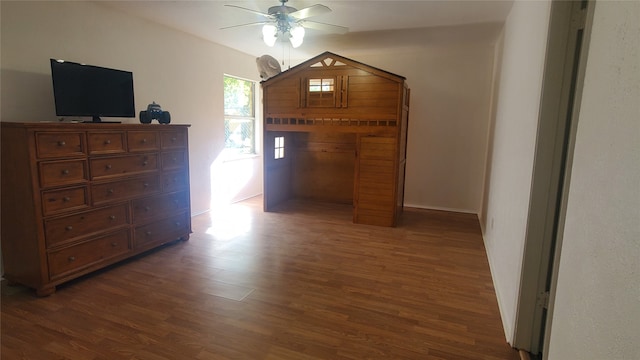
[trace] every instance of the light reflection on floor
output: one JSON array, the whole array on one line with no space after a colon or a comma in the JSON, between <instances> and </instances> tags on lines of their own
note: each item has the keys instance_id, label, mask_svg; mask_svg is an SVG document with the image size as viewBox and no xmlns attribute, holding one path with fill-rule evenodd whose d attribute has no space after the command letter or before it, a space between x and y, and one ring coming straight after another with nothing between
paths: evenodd
<instances>
[{"instance_id":1,"label":"light reflection on floor","mask_svg":"<svg viewBox=\"0 0 640 360\"><path fill-rule=\"evenodd\" d=\"M224 241L231 240L237 237L248 234L252 228L253 218L251 209L245 205L238 203L226 204L213 209L209 212L211 221L211 226L207 228L206 233L213 236L218 240Z\"/></svg>"}]
</instances>

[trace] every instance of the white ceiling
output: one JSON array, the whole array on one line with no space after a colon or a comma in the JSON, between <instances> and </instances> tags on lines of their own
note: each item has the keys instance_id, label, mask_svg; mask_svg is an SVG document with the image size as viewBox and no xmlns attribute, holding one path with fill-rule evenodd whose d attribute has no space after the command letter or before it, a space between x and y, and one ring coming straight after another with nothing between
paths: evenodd
<instances>
[{"instance_id":1,"label":"white ceiling","mask_svg":"<svg viewBox=\"0 0 640 360\"><path fill-rule=\"evenodd\" d=\"M340 52L346 50L351 54L382 49L415 46L421 43L446 40L453 38L460 40L494 37L511 8L513 0L469 0L375 1L347 0L290 0L286 5L299 9L319 3L331 8L332 12L307 19L315 21L349 27L349 32L344 35L330 34L307 28L304 44L299 48L291 50L287 43L270 48L263 44L260 25L221 30L219 28L264 20L260 16L223 5L230 4L266 13L269 7L279 5L279 0L223 1L196 1L188 0L166 1L137 0L133 1L101 1L99 4L165 25L255 56L266 54L281 57L286 48L289 57L306 58L314 56L325 51Z\"/></svg>"}]
</instances>

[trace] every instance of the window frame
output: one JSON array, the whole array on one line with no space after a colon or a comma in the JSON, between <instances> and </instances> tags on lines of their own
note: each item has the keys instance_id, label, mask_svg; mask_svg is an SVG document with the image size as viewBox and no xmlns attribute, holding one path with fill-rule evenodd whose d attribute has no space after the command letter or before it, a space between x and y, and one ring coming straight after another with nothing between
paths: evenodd
<instances>
[{"instance_id":1,"label":"window frame","mask_svg":"<svg viewBox=\"0 0 640 360\"><path fill-rule=\"evenodd\" d=\"M274 160L280 160L285 158L285 139L284 135L274 136Z\"/></svg>"},{"instance_id":2,"label":"window frame","mask_svg":"<svg viewBox=\"0 0 640 360\"><path fill-rule=\"evenodd\" d=\"M259 125L259 111L258 107L259 99L259 87L257 81L225 73L223 76L223 111L224 133L224 147L223 151L225 160L232 160L258 156L259 154L259 136L260 132ZM228 114L226 97L227 89L225 81L227 77L251 84L251 95L250 100L252 107L251 111L253 115L248 115ZM252 143L249 147L250 149L247 153L240 150L243 147L233 147L228 145L230 136L234 131L227 129L230 122L234 122L238 123L247 122L251 124L252 130Z\"/></svg>"}]
</instances>

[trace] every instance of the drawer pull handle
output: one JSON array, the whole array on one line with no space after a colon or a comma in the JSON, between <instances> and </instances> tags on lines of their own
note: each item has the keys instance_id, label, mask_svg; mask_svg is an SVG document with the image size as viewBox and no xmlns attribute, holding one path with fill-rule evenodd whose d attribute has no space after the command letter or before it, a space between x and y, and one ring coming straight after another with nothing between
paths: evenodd
<instances>
[{"instance_id":1,"label":"drawer pull handle","mask_svg":"<svg viewBox=\"0 0 640 360\"><path fill-rule=\"evenodd\" d=\"M109 218L111 220L115 220L116 218L116 216L114 215L110 215Z\"/></svg>"},{"instance_id":2,"label":"drawer pull handle","mask_svg":"<svg viewBox=\"0 0 640 360\"><path fill-rule=\"evenodd\" d=\"M146 235L149 236L153 235L152 234L152 232L150 231L146 231Z\"/></svg>"},{"instance_id":3,"label":"drawer pull handle","mask_svg":"<svg viewBox=\"0 0 640 360\"><path fill-rule=\"evenodd\" d=\"M74 230L72 229L74 228L70 225L69 225L64 228L68 231Z\"/></svg>"},{"instance_id":4,"label":"drawer pull handle","mask_svg":"<svg viewBox=\"0 0 640 360\"><path fill-rule=\"evenodd\" d=\"M68 261L71 262L75 261L77 259L73 256L69 256L71 257L68 257Z\"/></svg>"},{"instance_id":5,"label":"drawer pull handle","mask_svg":"<svg viewBox=\"0 0 640 360\"><path fill-rule=\"evenodd\" d=\"M63 197L63 202L68 202L72 199L70 197Z\"/></svg>"},{"instance_id":6,"label":"drawer pull handle","mask_svg":"<svg viewBox=\"0 0 640 360\"><path fill-rule=\"evenodd\" d=\"M143 187L146 188L150 187L149 186L149 184L145 182L144 184L143 182Z\"/></svg>"},{"instance_id":7,"label":"drawer pull handle","mask_svg":"<svg viewBox=\"0 0 640 360\"><path fill-rule=\"evenodd\" d=\"M118 245L118 243L116 242L112 242L111 245L113 247L117 247Z\"/></svg>"},{"instance_id":8,"label":"drawer pull handle","mask_svg":"<svg viewBox=\"0 0 640 360\"><path fill-rule=\"evenodd\" d=\"M171 140L173 142L174 142L178 139L176 137L172 137Z\"/></svg>"},{"instance_id":9,"label":"drawer pull handle","mask_svg":"<svg viewBox=\"0 0 640 360\"><path fill-rule=\"evenodd\" d=\"M148 206L145 206L144 210L148 212L149 211L152 209Z\"/></svg>"},{"instance_id":10,"label":"drawer pull handle","mask_svg":"<svg viewBox=\"0 0 640 360\"><path fill-rule=\"evenodd\" d=\"M114 189L109 189L107 190L108 194L113 194L115 192Z\"/></svg>"},{"instance_id":11,"label":"drawer pull handle","mask_svg":"<svg viewBox=\"0 0 640 360\"><path fill-rule=\"evenodd\" d=\"M107 164L106 167L107 171L108 170L112 169L112 165L111 164Z\"/></svg>"},{"instance_id":12,"label":"drawer pull handle","mask_svg":"<svg viewBox=\"0 0 640 360\"><path fill-rule=\"evenodd\" d=\"M147 143L147 139L145 137L143 140L142 138L142 143L145 144Z\"/></svg>"},{"instance_id":13,"label":"drawer pull handle","mask_svg":"<svg viewBox=\"0 0 640 360\"><path fill-rule=\"evenodd\" d=\"M148 165L148 161L143 161L142 165L144 166Z\"/></svg>"},{"instance_id":14,"label":"drawer pull handle","mask_svg":"<svg viewBox=\"0 0 640 360\"><path fill-rule=\"evenodd\" d=\"M58 146L65 146L66 144L66 142L64 141L58 141Z\"/></svg>"},{"instance_id":15,"label":"drawer pull handle","mask_svg":"<svg viewBox=\"0 0 640 360\"><path fill-rule=\"evenodd\" d=\"M67 175L71 172L67 169L63 169L65 170L62 170L62 174L65 175Z\"/></svg>"},{"instance_id":16,"label":"drawer pull handle","mask_svg":"<svg viewBox=\"0 0 640 360\"><path fill-rule=\"evenodd\" d=\"M111 141L109 140L105 140L104 144L107 145L111 144Z\"/></svg>"}]
</instances>

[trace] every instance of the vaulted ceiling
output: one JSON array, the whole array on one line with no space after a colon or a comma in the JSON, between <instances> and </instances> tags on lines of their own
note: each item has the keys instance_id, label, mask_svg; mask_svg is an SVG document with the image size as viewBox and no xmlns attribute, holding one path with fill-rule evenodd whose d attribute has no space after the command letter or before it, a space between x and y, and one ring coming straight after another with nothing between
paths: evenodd
<instances>
[{"instance_id":1,"label":"vaulted ceiling","mask_svg":"<svg viewBox=\"0 0 640 360\"><path fill-rule=\"evenodd\" d=\"M266 13L269 7L280 5L278 0L226 1L222 0L208 1L179 0L175 1L100 1L102 5L146 19L255 56L266 54L280 57L286 52L288 57L307 58L328 50L340 52L347 50L350 54L415 46L431 42L455 40L473 40L495 37L513 4L511 0L490 1L486 0L397 1L321 0L291 0L285 5L300 9L319 3L329 7L333 11L308 19L315 21L349 27L349 33L342 35L331 34L312 29L307 29L303 45L296 49L291 49L288 43L278 43L272 48L267 47L262 40L261 26L257 25L220 30L220 28L264 20L259 15L223 5L228 4L247 8Z\"/></svg>"}]
</instances>

